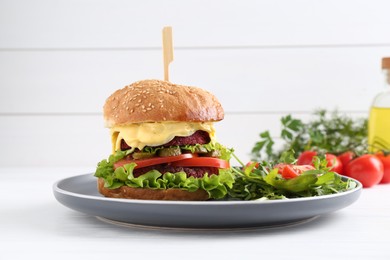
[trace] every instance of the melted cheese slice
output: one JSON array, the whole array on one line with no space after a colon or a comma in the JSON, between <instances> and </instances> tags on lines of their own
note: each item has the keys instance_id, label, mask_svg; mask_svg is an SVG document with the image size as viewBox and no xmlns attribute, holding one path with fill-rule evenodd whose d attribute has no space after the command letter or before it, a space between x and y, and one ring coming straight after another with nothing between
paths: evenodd
<instances>
[{"instance_id":1,"label":"melted cheese slice","mask_svg":"<svg viewBox=\"0 0 390 260\"><path fill-rule=\"evenodd\" d=\"M155 122L153 123L131 124L132 125L116 126L111 128L112 146L114 152L120 149L121 140L123 139L130 147L135 148L142 149L146 146L158 146L166 143L172 140L176 136L190 136L198 130L202 130L209 133L211 140L214 140L215 134L215 129L212 122Z\"/></svg>"}]
</instances>

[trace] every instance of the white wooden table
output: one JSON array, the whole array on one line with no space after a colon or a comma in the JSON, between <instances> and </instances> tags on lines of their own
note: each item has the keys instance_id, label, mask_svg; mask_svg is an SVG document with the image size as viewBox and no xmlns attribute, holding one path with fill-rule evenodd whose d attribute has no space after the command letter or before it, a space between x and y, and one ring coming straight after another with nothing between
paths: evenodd
<instances>
[{"instance_id":1,"label":"white wooden table","mask_svg":"<svg viewBox=\"0 0 390 260\"><path fill-rule=\"evenodd\" d=\"M358 201L346 208L330 214L322 216L310 222L295 226L272 229L261 229L246 231L197 232L165 230L153 230L115 226L100 221L93 217L68 209L56 201L52 192L52 184L59 179L93 171L93 169L79 168L0 168L1 183L0 210L0 259L148 259L312 259L390 259L390 185L380 185L370 189L364 189Z\"/></svg>"}]
</instances>

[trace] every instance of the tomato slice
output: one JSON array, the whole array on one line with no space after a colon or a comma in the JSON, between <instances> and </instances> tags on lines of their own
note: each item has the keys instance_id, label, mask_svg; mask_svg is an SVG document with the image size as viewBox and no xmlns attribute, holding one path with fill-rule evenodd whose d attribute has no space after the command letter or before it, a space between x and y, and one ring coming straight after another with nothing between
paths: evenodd
<instances>
[{"instance_id":1,"label":"tomato slice","mask_svg":"<svg viewBox=\"0 0 390 260\"><path fill-rule=\"evenodd\" d=\"M255 169L257 169L259 167L259 163L258 162L250 161L245 165L245 168L251 166L252 164L256 164L252 167Z\"/></svg>"},{"instance_id":2,"label":"tomato slice","mask_svg":"<svg viewBox=\"0 0 390 260\"><path fill-rule=\"evenodd\" d=\"M275 168L277 168L279 173L283 176L282 177L286 179L290 179L298 176L302 173L309 170L313 170L315 169L313 166L309 165L295 165L282 163L276 165Z\"/></svg>"},{"instance_id":3,"label":"tomato slice","mask_svg":"<svg viewBox=\"0 0 390 260\"><path fill-rule=\"evenodd\" d=\"M188 153L187 153L179 155L175 156L160 157L156 157L145 159L133 160L135 159L122 159L114 163L114 169L118 168L130 163L135 163L137 164L135 168L141 168L149 166L178 161L186 159L194 158L194 154Z\"/></svg>"},{"instance_id":4,"label":"tomato slice","mask_svg":"<svg viewBox=\"0 0 390 260\"><path fill-rule=\"evenodd\" d=\"M224 169L230 168L230 166L229 162L218 158L208 157L193 157L193 158L176 161L172 163L172 166L191 167L214 167Z\"/></svg>"},{"instance_id":5,"label":"tomato slice","mask_svg":"<svg viewBox=\"0 0 390 260\"><path fill-rule=\"evenodd\" d=\"M293 169L293 167L289 165L286 165L283 169L282 173L282 177L286 179L289 179L299 176L299 173Z\"/></svg>"}]
</instances>

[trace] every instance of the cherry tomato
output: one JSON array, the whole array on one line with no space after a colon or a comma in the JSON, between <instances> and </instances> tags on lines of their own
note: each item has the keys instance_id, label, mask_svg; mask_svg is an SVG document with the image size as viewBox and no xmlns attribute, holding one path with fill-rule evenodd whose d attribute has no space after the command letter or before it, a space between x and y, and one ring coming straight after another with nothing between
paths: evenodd
<instances>
[{"instance_id":1,"label":"cherry tomato","mask_svg":"<svg viewBox=\"0 0 390 260\"><path fill-rule=\"evenodd\" d=\"M278 173L280 173L284 179L290 179L298 176L302 173L309 170L313 170L315 169L313 166L309 165L301 165L283 164L278 164L274 167L277 168L278 168Z\"/></svg>"},{"instance_id":2,"label":"cherry tomato","mask_svg":"<svg viewBox=\"0 0 390 260\"><path fill-rule=\"evenodd\" d=\"M217 167L215 168L225 169L230 168L230 166L229 162L218 158L208 157L195 157L193 158L176 161L171 163L172 166L193 167Z\"/></svg>"},{"instance_id":3,"label":"cherry tomato","mask_svg":"<svg viewBox=\"0 0 390 260\"><path fill-rule=\"evenodd\" d=\"M250 161L244 166L247 167L248 167L255 163L254 168L255 169L257 169L259 165L259 163L257 162Z\"/></svg>"},{"instance_id":4,"label":"cherry tomato","mask_svg":"<svg viewBox=\"0 0 390 260\"><path fill-rule=\"evenodd\" d=\"M375 155L379 158L383 165L384 170L384 174L380 182L381 183L390 183L390 155L384 156L386 155L380 154Z\"/></svg>"},{"instance_id":5,"label":"cherry tomato","mask_svg":"<svg viewBox=\"0 0 390 260\"><path fill-rule=\"evenodd\" d=\"M347 164L355 157L355 155L352 151L348 151L343 153L338 156L337 156L340 161L341 161L343 168L342 174L344 174L346 169Z\"/></svg>"},{"instance_id":6,"label":"cherry tomato","mask_svg":"<svg viewBox=\"0 0 390 260\"><path fill-rule=\"evenodd\" d=\"M298 158L297 163L299 165L312 165L313 159L313 157L317 155L317 152L313 151L303 151Z\"/></svg>"},{"instance_id":7,"label":"cherry tomato","mask_svg":"<svg viewBox=\"0 0 390 260\"><path fill-rule=\"evenodd\" d=\"M182 154L177 156L157 157L150 158L146 159L141 159L137 160L131 159L122 159L115 163L114 164L114 169L118 168L130 163L135 163L137 164L135 168L141 168L149 166L172 162L181 160L186 159L192 158L195 156L194 155L190 153L185 153L187 154Z\"/></svg>"},{"instance_id":8,"label":"cherry tomato","mask_svg":"<svg viewBox=\"0 0 390 260\"><path fill-rule=\"evenodd\" d=\"M327 161L327 167L330 167L330 171L331 170L340 174L344 173L343 172L343 165L340 159L334 155L332 154L325 154L325 157Z\"/></svg>"},{"instance_id":9,"label":"cherry tomato","mask_svg":"<svg viewBox=\"0 0 390 260\"><path fill-rule=\"evenodd\" d=\"M365 154L349 162L346 168L345 175L355 179L362 183L364 188L372 187L380 182L384 174L383 165L380 159L373 155L369 154Z\"/></svg>"},{"instance_id":10,"label":"cherry tomato","mask_svg":"<svg viewBox=\"0 0 390 260\"><path fill-rule=\"evenodd\" d=\"M343 166L341 162L335 155L331 154L325 154L325 157L327 161L327 165L331 170L336 172L340 174L342 173ZM313 157L317 155L317 152L313 151L304 151L298 158L297 164L300 165L313 165Z\"/></svg>"}]
</instances>

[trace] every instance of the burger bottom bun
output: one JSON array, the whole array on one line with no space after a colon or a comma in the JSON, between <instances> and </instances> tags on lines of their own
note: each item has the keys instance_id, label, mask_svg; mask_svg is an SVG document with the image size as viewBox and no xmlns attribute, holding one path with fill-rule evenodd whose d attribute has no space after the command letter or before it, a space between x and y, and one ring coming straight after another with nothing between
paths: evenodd
<instances>
[{"instance_id":1,"label":"burger bottom bun","mask_svg":"<svg viewBox=\"0 0 390 260\"><path fill-rule=\"evenodd\" d=\"M164 200L187 201L201 201L208 200L209 196L207 192L203 190L198 190L194 192L191 192L175 188L163 189L136 188L125 186L120 187L116 189L109 189L104 187L104 178L98 178L97 188L100 193L106 197L119 198L129 199L152 200Z\"/></svg>"}]
</instances>

